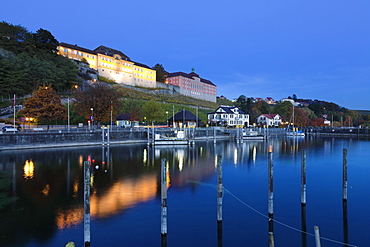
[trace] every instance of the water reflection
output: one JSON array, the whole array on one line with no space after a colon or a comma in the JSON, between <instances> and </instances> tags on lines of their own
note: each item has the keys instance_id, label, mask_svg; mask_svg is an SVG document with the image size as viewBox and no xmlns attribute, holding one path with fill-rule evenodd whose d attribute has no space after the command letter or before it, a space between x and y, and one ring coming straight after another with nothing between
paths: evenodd
<instances>
[{"instance_id":1,"label":"water reflection","mask_svg":"<svg viewBox=\"0 0 370 247\"><path fill-rule=\"evenodd\" d=\"M122 146L36 150L26 150L14 152L2 152L0 159L1 176L0 181L7 186L3 191L7 198L0 198L0 216L2 220L0 233L4 238L4 244L10 246L24 246L34 239L41 242L46 239L54 241L56 231L62 232L81 225L84 219L84 187L83 164L89 155L94 161L91 167L91 180L90 211L93 229L94 220L110 220L123 215L130 214L131 209L148 202L159 201L160 195L160 171L161 159L165 158L167 162L167 189L197 189L201 190L200 186L188 181L212 181L216 174L217 155L222 155L225 169L233 169L239 172L234 174L236 183L252 183L247 185L257 188L261 181L252 176L237 181L237 176L243 176L253 169L266 167L269 147L273 147L274 159L279 160L280 164L293 164L285 161L299 160L301 149L310 150L309 156L329 156L337 146L338 140L313 138L298 139L278 138L273 137L266 141L247 141L240 143L229 141L219 141L215 144L211 141L198 142L192 147L148 147L144 145L130 145ZM218 224L213 236L219 247L227 238L229 225ZM344 242L348 242L348 233L347 204L343 204L343 234ZM301 207L302 230L306 230L306 207ZM309 246L307 236L302 234L301 246ZM250 189L254 199L261 197L266 198L266 194L260 194ZM268 230L264 221L264 228L272 233L274 229L271 222ZM22 240L17 237L20 232L28 232ZM214 208L206 210L216 211L216 195L214 201ZM267 185L267 181L263 176L263 187ZM275 240L280 238L275 232ZM267 193L264 187L263 193ZM297 199L299 205L299 193ZM268 175L261 169L263 174Z\"/></svg>"}]
</instances>

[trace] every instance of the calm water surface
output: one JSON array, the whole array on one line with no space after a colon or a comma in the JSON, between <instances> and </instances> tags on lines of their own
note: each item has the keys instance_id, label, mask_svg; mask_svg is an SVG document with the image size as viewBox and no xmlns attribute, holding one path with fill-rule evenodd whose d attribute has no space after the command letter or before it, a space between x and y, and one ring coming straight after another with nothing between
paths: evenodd
<instances>
[{"instance_id":1,"label":"calm water surface","mask_svg":"<svg viewBox=\"0 0 370 247\"><path fill-rule=\"evenodd\" d=\"M276 246L316 246L312 231L315 225L320 226L320 236L330 240L321 240L322 246L345 246L343 242L359 246L370 246L368 227L370 220L370 179L370 144L368 140L329 138L307 138L303 139L272 138L268 141L245 141L239 144L232 141L219 141L215 144L211 141L197 142L194 147L169 147L149 148L145 145L125 145L119 146L32 150L23 150L0 152L0 246L38 247L43 246L63 246L69 241L74 241L78 247L84 245L83 162L90 155L95 161L92 171L91 206L91 246L165 246L161 240L160 225L161 200L160 195L160 167L162 158L166 158L168 165L168 225L167 246L268 246L268 221L267 217L268 195L268 153L270 144L273 149L274 179L274 217L273 232ZM217 182L216 155L222 155L224 193L222 231L216 220L217 206ZM305 208L301 207L301 149L307 151L307 204ZM345 147L348 151L348 201L345 205L342 200L342 152ZM305 228L308 233L301 233Z\"/></svg>"}]
</instances>

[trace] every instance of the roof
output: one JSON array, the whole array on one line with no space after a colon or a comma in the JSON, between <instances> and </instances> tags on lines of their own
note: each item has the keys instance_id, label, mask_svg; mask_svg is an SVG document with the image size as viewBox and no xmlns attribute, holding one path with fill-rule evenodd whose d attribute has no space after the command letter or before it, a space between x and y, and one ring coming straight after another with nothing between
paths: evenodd
<instances>
[{"instance_id":1,"label":"roof","mask_svg":"<svg viewBox=\"0 0 370 247\"><path fill-rule=\"evenodd\" d=\"M81 51L87 53L93 54L97 54L96 52L82 47L80 47L76 45L69 44L67 43L62 42L58 44L60 45L59 46L68 48Z\"/></svg>"},{"instance_id":2,"label":"roof","mask_svg":"<svg viewBox=\"0 0 370 247\"><path fill-rule=\"evenodd\" d=\"M173 117L175 121L200 121L200 119L196 117L193 113L188 110L181 110L181 111L177 113L172 117L167 120L172 121L173 121Z\"/></svg>"},{"instance_id":3,"label":"roof","mask_svg":"<svg viewBox=\"0 0 370 247\"><path fill-rule=\"evenodd\" d=\"M154 69L144 64L132 61L130 62L134 62L134 65L141 67L143 67L149 69L154 70Z\"/></svg>"},{"instance_id":4,"label":"roof","mask_svg":"<svg viewBox=\"0 0 370 247\"><path fill-rule=\"evenodd\" d=\"M131 61L129 57L122 52L118 50L117 50L102 45L93 50L97 53L104 54L108 56L114 57L115 53L116 54L120 55L122 60L124 60Z\"/></svg>"},{"instance_id":5,"label":"roof","mask_svg":"<svg viewBox=\"0 0 370 247\"><path fill-rule=\"evenodd\" d=\"M193 77L197 77L200 78L200 81L207 84L212 85L216 86L214 85L216 84L214 84L210 81L206 79L201 78L199 75L194 72L189 73L189 74L182 72L176 72L172 73L168 73L167 75L167 78L179 76L181 76L191 79L193 79Z\"/></svg>"},{"instance_id":6,"label":"roof","mask_svg":"<svg viewBox=\"0 0 370 247\"><path fill-rule=\"evenodd\" d=\"M207 114L210 114L221 113L217 110L222 109L225 113L230 114L246 114L245 112L241 110L237 107L233 106L220 106L220 107L216 109L216 111L209 113ZM232 111L235 110L236 110L236 112Z\"/></svg>"},{"instance_id":7,"label":"roof","mask_svg":"<svg viewBox=\"0 0 370 247\"><path fill-rule=\"evenodd\" d=\"M263 114L260 116L264 116L270 119L272 119L279 114ZM281 118L280 115L279 117Z\"/></svg>"}]
</instances>

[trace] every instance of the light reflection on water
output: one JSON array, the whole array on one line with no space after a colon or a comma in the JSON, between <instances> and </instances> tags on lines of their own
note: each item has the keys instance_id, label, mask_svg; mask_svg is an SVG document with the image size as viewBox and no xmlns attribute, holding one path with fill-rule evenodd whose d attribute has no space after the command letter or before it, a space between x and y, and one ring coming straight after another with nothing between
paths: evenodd
<instances>
[{"instance_id":1,"label":"light reflection on water","mask_svg":"<svg viewBox=\"0 0 370 247\"><path fill-rule=\"evenodd\" d=\"M370 207L368 200L369 193L366 189L369 185L367 177L369 170L369 142L352 139L326 138L311 138L304 139L288 138L272 138L268 141L246 141L239 143L224 141L197 142L195 147L159 147L151 148L144 145L129 145L105 147L34 150L3 152L0 161L2 180L7 186L4 191L10 196L19 198L14 203L8 198L1 198L4 208L0 210L2 220L0 234L7 246L63 246L71 239L79 246L83 246L83 162L89 154L93 158L91 190L91 246L102 246L106 244L132 246L160 246L160 166L162 157L167 159L168 217L169 225L167 240L168 246L246 246L267 246L269 221L250 208L267 215L267 154L272 147L274 168L274 219L296 228L313 232L313 225L319 225L323 236L328 238L364 246L369 242L365 230L370 217L366 209ZM274 228L275 244L279 246L313 246L314 238L275 223ZM222 232L216 222L217 154L222 156L224 186L238 198L224 192ZM342 204L341 196L342 148L348 148L349 192L348 205ZM304 211L300 205L300 166L302 149L307 150L307 205ZM25 231L27 237L20 239L15 236ZM338 246L330 242L325 242L325 246Z\"/></svg>"}]
</instances>

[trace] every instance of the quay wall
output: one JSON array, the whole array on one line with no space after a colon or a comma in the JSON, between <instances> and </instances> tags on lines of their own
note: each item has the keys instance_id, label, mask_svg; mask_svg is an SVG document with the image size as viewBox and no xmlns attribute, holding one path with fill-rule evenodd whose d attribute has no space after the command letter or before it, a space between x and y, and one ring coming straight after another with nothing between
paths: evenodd
<instances>
[{"instance_id":1,"label":"quay wall","mask_svg":"<svg viewBox=\"0 0 370 247\"><path fill-rule=\"evenodd\" d=\"M35 132L3 133L0 134L0 150L6 150L30 148L59 147L91 145L102 145L102 130L98 129L93 131L80 132L74 131L69 132L65 130L56 132ZM152 138L152 129L135 130L133 129L124 129L126 130L115 131L111 131L109 137L109 144L140 143L147 143L149 133L149 138ZM202 129L192 130L186 129L186 136L196 139L213 138L230 138L220 129L215 130L211 129ZM168 129L155 129L154 133L159 133L161 134L174 132ZM104 142L107 143L107 136L105 136Z\"/></svg>"}]
</instances>

